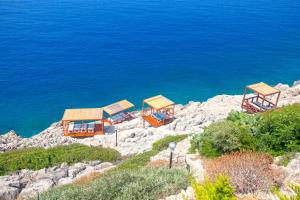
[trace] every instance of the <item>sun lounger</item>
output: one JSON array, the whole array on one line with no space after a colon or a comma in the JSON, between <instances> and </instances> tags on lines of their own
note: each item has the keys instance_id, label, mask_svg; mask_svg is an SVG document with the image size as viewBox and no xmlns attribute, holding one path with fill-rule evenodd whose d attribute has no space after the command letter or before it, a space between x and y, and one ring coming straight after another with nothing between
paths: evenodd
<instances>
[{"instance_id":1,"label":"sun lounger","mask_svg":"<svg viewBox=\"0 0 300 200\"><path fill-rule=\"evenodd\" d=\"M166 117L167 116L163 113L153 113L152 116L158 120L161 121L165 119Z\"/></svg>"},{"instance_id":2,"label":"sun lounger","mask_svg":"<svg viewBox=\"0 0 300 200\"><path fill-rule=\"evenodd\" d=\"M68 126L68 133L73 133L74 129L74 123L70 123Z\"/></svg>"},{"instance_id":3,"label":"sun lounger","mask_svg":"<svg viewBox=\"0 0 300 200\"><path fill-rule=\"evenodd\" d=\"M111 118L114 123L117 123L122 121L122 116L119 114L112 116Z\"/></svg>"},{"instance_id":4,"label":"sun lounger","mask_svg":"<svg viewBox=\"0 0 300 200\"><path fill-rule=\"evenodd\" d=\"M80 131L83 132L87 132L87 124L85 123L81 125Z\"/></svg>"},{"instance_id":5,"label":"sun lounger","mask_svg":"<svg viewBox=\"0 0 300 200\"><path fill-rule=\"evenodd\" d=\"M273 108L273 106L269 105L270 106L265 105L260 102L254 102L254 104L261 108L266 109L264 110L268 110Z\"/></svg>"},{"instance_id":6,"label":"sun lounger","mask_svg":"<svg viewBox=\"0 0 300 200\"><path fill-rule=\"evenodd\" d=\"M88 132L91 133L95 132L95 123L89 123L88 126Z\"/></svg>"},{"instance_id":7,"label":"sun lounger","mask_svg":"<svg viewBox=\"0 0 300 200\"><path fill-rule=\"evenodd\" d=\"M79 133L80 131L81 125L79 124L74 124L74 131L75 133Z\"/></svg>"},{"instance_id":8,"label":"sun lounger","mask_svg":"<svg viewBox=\"0 0 300 200\"><path fill-rule=\"evenodd\" d=\"M123 112L119 114L125 119L128 117L128 114L127 114Z\"/></svg>"}]
</instances>

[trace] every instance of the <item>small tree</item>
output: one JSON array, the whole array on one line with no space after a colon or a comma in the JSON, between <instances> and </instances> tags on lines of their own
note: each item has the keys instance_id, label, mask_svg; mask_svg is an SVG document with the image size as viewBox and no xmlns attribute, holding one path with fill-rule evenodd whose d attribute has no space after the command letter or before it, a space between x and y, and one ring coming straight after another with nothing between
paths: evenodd
<instances>
[{"instance_id":1,"label":"small tree","mask_svg":"<svg viewBox=\"0 0 300 200\"><path fill-rule=\"evenodd\" d=\"M228 177L224 175L219 175L216 179L216 183L211 182L207 177L204 182L205 183L198 183L194 178L192 181L192 188L193 188L196 199L197 200L236 200L236 198L234 194L234 190L232 186L230 184Z\"/></svg>"}]
</instances>

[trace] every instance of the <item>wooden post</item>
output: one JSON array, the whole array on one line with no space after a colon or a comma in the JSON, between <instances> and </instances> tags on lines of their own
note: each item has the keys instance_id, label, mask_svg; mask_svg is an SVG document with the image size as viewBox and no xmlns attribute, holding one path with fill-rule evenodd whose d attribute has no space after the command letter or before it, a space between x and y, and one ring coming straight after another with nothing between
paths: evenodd
<instances>
[{"instance_id":1,"label":"wooden post","mask_svg":"<svg viewBox=\"0 0 300 200\"><path fill-rule=\"evenodd\" d=\"M118 132L117 128L115 131L116 135L115 140L115 146L118 146L118 141L117 143L118 139L117 136Z\"/></svg>"},{"instance_id":2,"label":"wooden post","mask_svg":"<svg viewBox=\"0 0 300 200\"><path fill-rule=\"evenodd\" d=\"M277 106L279 101L280 93L282 92L278 92L278 95L276 100L275 109Z\"/></svg>"},{"instance_id":3,"label":"wooden post","mask_svg":"<svg viewBox=\"0 0 300 200\"><path fill-rule=\"evenodd\" d=\"M171 151L170 154L169 166L170 170L172 167L172 163L173 155L173 151Z\"/></svg>"},{"instance_id":4,"label":"wooden post","mask_svg":"<svg viewBox=\"0 0 300 200\"><path fill-rule=\"evenodd\" d=\"M262 105L263 107L266 97L266 96L263 96ZM262 107L261 109L263 109Z\"/></svg>"},{"instance_id":5,"label":"wooden post","mask_svg":"<svg viewBox=\"0 0 300 200\"><path fill-rule=\"evenodd\" d=\"M144 113L144 102L143 100L142 107L142 112L141 112L143 120L143 128L145 128L145 124Z\"/></svg>"}]
</instances>

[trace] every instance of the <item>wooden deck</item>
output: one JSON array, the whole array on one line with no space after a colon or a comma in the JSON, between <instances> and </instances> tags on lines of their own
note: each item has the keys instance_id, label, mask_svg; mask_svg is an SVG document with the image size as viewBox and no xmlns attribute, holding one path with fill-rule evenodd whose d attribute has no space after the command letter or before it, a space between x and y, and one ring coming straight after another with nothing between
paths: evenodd
<instances>
[{"instance_id":1,"label":"wooden deck","mask_svg":"<svg viewBox=\"0 0 300 200\"><path fill-rule=\"evenodd\" d=\"M173 121L172 117L171 119L167 119L163 121L159 121L150 115L146 115L148 116L143 116L143 119L148 122L151 126L156 127L162 126L167 124Z\"/></svg>"},{"instance_id":2,"label":"wooden deck","mask_svg":"<svg viewBox=\"0 0 300 200\"><path fill-rule=\"evenodd\" d=\"M276 108L276 105L268 100L263 98L259 96L255 96L243 100L242 107L243 110L244 108L247 112L252 113L254 113L263 112L270 109ZM254 102L258 102L262 104L265 103L265 106L262 106Z\"/></svg>"},{"instance_id":3,"label":"wooden deck","mask_svg":"<svg viewBox=\"0 0 300 200\"><path fill-rule=\"evenodd\" d=\"M68 131L66 130L64 130L64 136L79 137L89 137L97 135L104 135L105 133L104 134L104 129L102 124L96 124L95 127L95 131L93 132L84 132L72 133L68 133Z\"/></svg>"}]
</instances>

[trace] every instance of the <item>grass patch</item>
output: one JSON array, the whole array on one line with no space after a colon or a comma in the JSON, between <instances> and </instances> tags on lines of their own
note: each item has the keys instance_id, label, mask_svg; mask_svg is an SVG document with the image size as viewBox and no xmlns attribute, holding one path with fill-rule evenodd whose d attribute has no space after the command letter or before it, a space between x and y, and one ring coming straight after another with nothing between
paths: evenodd
<instances>
[{"instance_id":1,"label":"grass patch","mask_svg":"<svg viewBox=\"0 0 300 200\"><path fill-rule=\"evenodd\" d=\"M120 158L120 153L114 149L95 147L89 147L84 145L78 144L73 144L65 146L59 146L51 148L46 149L42 148L29 148L12 151L7 152L0 154L0 175L4 175L18 170L25 169L37 170L54 166L66 162L69 164L85 161L97 160L106 161L115 161Z\"/></svg>"},{"instance_id":2,"label":"grass patch","mask_svg":"<svg viewBox=\"0 0 300 200\"><path fill-rule=\"evenodd\" d=\"M89 184L84 186L72 185L52 189L40 195L40 200L58 200L73 199L82 200L80 199L89 200L99 199L112 200L153 200L163 198L179 192L188 186L188 174L185 170L161 168L156 169L147 167L134 170L128 170L120 171L109 176L106 176Z\"/></svg>"},{"instance_id":3,"label":"grass patch","mask_svg":"<svg viewBox=\"0 0 300 200\"><path fill-rule=\"evenodd\" d=\"M168 136L162 139L157 141L158 142L153 143L152 148L152 150L159 151L163 151L161 150L167 149L170 142L179 142L183 140L189 136L187 135L177 135L175 136Z\"/></svg>"},{"instance_id":4,"label":"grass patch","mask_svg":"<svg viewBox=\"0 0 300 200\"><path fill-rule=\"evenodd\" d=\"M152 150L139 154L133 156L129 158L123 162L115 169L114 170L134 169L139 168L145 166L149 161L151 157L155 155L161 151L168 148L168 144L171 142L179 142L188 137L186 136L188 135L178 135L176 136L168 136L157 141L152 145Z\"/></svg>"},{"instance_id":5,"label":"grass patch","mask_svg":"<svg viewBox=\"0 0 300 200\"><path fill-rule=\"evenodd\" d=\"M135 169L138 168L145 166L148 162L152 156L156 155L159 152L152 150L151 151L143 152L145 153L138 154L129 158L123 162L119 165L117 167L115 170Z\"/></svg>"}]
</instances>

